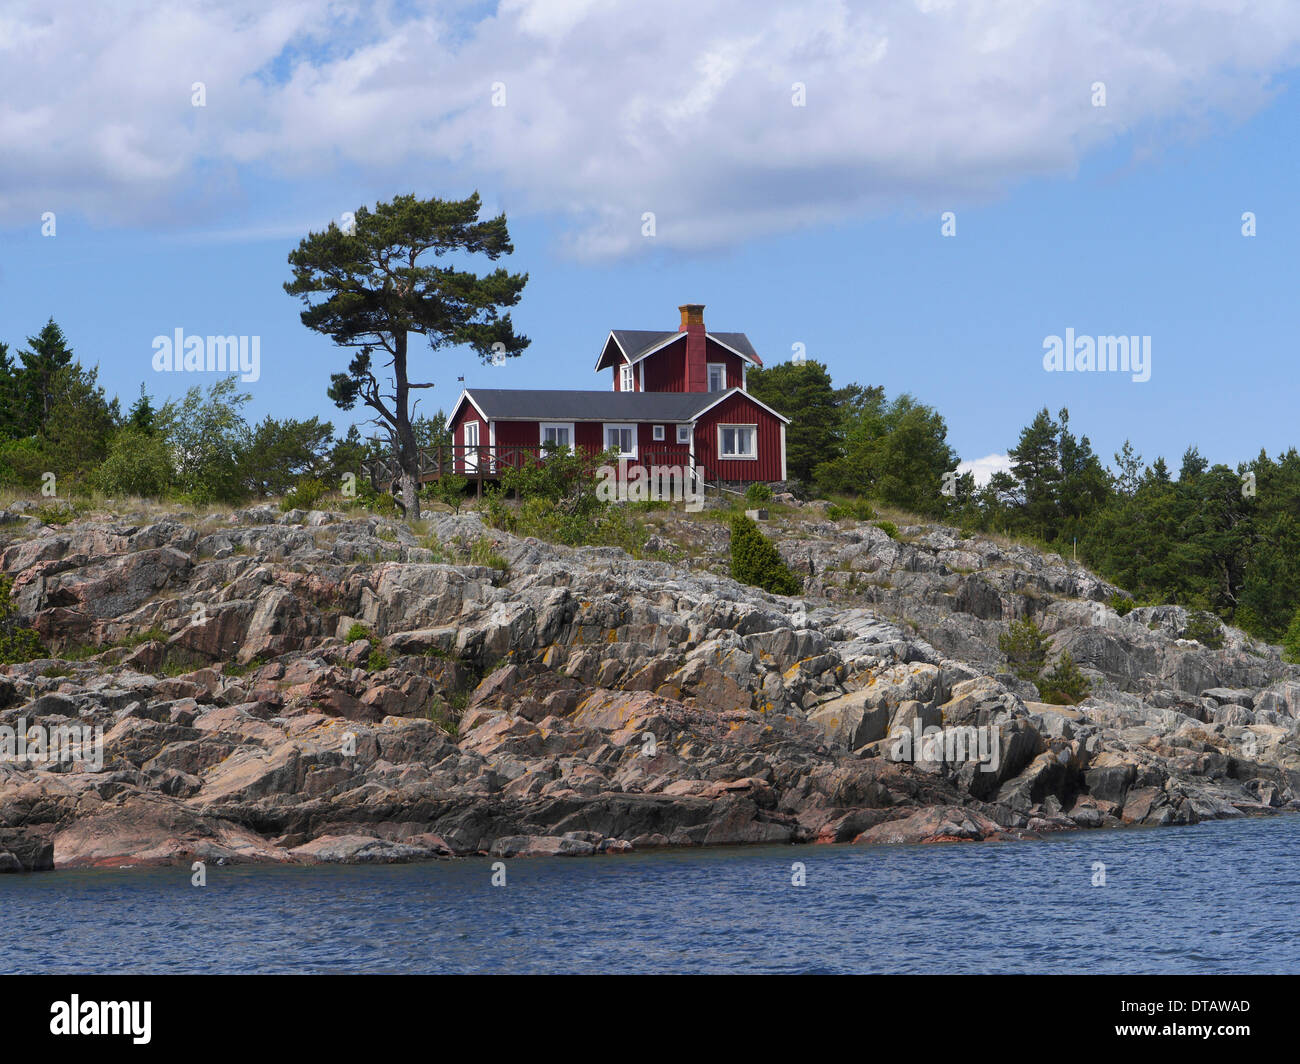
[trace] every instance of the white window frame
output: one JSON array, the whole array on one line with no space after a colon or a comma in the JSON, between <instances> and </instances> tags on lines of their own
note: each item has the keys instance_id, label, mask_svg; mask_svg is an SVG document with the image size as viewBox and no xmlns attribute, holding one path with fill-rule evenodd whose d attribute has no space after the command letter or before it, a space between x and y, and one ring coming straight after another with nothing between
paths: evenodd
<instances>
[{"instance_id":1,"label":"white window frame","mask_svg":"<svg viewBox=\"0 0 1300 1064\"><path fill-rule=\"evenodd\" d=\"M635 461L638 456L638 427L636 423L605 423L602 430L603 442L603 448L607 450L611 445L609 439L609 430L630 430L633 449L629 452L621 452L617 457Z\"/></svg>"},{"instance_id":2,"label":"white window frame","mask_svg":"<svg viewBox=\"0 0 1300 1064\"><path fill-rule=\"evenodd\" d=\"M652 438L654 442L665 442L666 438L665 427L664 425L652 425Z\"/></svg>"},{"instance_id":3,"label":"white window frame","mask_svg":"<svg viewBox=\"0 0 1300 1064\"><path fill-rule=\"evenodd\" d=\"M481 431L479 421L470 419L463 424L463 445L466 449L462 453L463 468L467 472L474 473L478 472L479 453L477 449L481 446ZM473 431L471 440L471 428Z\"/></svg>"},{"instance_id":4,"label":"white window frame","mask_svg":"<svg viewBox=\"0 0 1300 1064\"><path fill-rule=\"evenodd\" d=\"M757 424L718 424L717 429L717 453L719 461L736 461L757 460ZM729 454L724 452L723 445L723 433L725 429L750 429L750 439L752 443L752 453L738 454Z\"/></svg>"},{"instance_id":5,"label":"white window frame","mask_svg":"<svg viewBox=\"0 0 1300 1064\"><path fill-rule=\"evenodd\" d=\"M634 374L634 367L629 364L624 364L620 366L619 391L635 391Z\"/></svg>"},{"instance_id":6,"label":"white window frame","mask_svg":"<svg viewBox=\"0 0 1300 1064\"><path fill-rule=\"evenodd\" d=\"M726 363L711 362L706 364L706 381L709 393L718 392L722 392L727 390L727 372ZM712 378L712 373L714 369L718 369L720 376L720 387L716 389L712 388L711 384Z\"/></svg>"},{"instance_id":7,"label":"white window frame","mask_svg":"<svg viewBox=\"0 0 1300 1064\"><path fill-rule=\"evenodd\" d=\"M566 446L571 450L574 448L575 434L575 425L571 422L566 423L562 422L541 422L539 425L539 444L544 451L547 443L546 434L546 429L562 429L567 430L568 434L569 442Z\"/></svg>"},{"instance_id":8,"label":"white window frame","mask_svg":"<svg viewBox=\"0 0 1300 1064\"><path fill-rule=\"evenodd\" d=\"M691 437L691 425L687 424L677 424L676 443L684 445L688 445L692 442Z\"/></svg>"}]
</instances>

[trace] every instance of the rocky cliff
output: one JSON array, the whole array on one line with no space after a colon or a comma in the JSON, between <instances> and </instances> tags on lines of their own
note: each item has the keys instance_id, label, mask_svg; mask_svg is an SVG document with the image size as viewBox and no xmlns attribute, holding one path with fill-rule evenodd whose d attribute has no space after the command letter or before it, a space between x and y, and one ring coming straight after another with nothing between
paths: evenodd
<instances>
[{"instance_id":1,"label":"rocky cliff","mask_svg":"<svg viewBox=\"0 0 1300 1064\"><path fill-rule=\"evenodd\" d=\"M931 526L902 528L895 539L872 524L830 523L811 505L792 510L767 529L805 583L804 599L778 598L725 577L726 526L703 515L658 514L654 541L678 561L636 561L618 549L569 549L489 530L475 514L433 517L419 533L386 518L252 509L212 518L181 514L88 517L54 528L13 510L2 515L0 566L14 578L14 600L55 657L2 668L0 728L102 727L102 768L66 760L0 760L0 870L202 860L395 861L446 855L593 854L657 846L789 842L880 842L1029 837L1071 828L1177 824L1300 808L1300 673L1270 648L1226 627L1216 649L1185 638L1188 616L1178 607L1138 608L1121 617L1106 604L1118 590L1067 560ZM996 641L1010 620L1030 616L1089 672L1094 693L1076 708L1044 705L1035 687L1008 674ZM893 736L913 724L993 736L995 758L925 757L899 762Z\"/></svg>"}]
</instances>

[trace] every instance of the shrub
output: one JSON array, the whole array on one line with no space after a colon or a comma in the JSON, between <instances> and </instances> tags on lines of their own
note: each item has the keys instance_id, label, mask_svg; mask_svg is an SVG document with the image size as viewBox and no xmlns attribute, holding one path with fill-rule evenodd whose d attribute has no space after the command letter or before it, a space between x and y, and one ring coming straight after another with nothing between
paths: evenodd
<instances>
[{"instance_id":1,"label":"shrub","mask_svg":"<svg viewBox=\"0 0 1300 1064\"><path fill-rule=\"evenodd\" d=\"M65 503L41 504L34 512L34 516L41 522L48 525L64 525L72 521L76 515L75 510Z\"/></svg>"},{"instance_id":2,"label":"shrub","mask_svg":"<svg viewBox=\"0 0 1300 1064\"><path fill-rule=\"evenodd\" d=\"M1135 608L1136 604L1132 598L1117 592L1110 596L1109 603L1110 607L1118 614L1122 617Z\"/></svg>"},{"instance_id":3,"label":"shrub","mask_svg":"<svg viewBox=\"0 0 1300 1064\"><path fill-rule=\"evenodd\" d=\"M458 738L460 720L463 713L463 707L458 708L435 696L426 710L426 717L436 725L442 728L453 740Z\"/></svg>"},{"instance_id":4,"label":"shrub","mask_svg":"<svg viewBox=\"0 0 1300 1064\"><path fill-rule=\"evenodd\" d=\"M630 513L637 505L619 506L596 499L594 508L572 512L550 499L539 497L527 498L517 509L509 506L499 491L491 490L485 496L484 515L491 526L521 536L531 536L551 542L572 546L618 546L634 556L641 552L648 537L647 529Z\"/></svg>"},{"instance_id":5,"label":"shrub","mask_svg":"<svg viewBox=\"0 0 1300 1064\"><path fill-rule=\"evenodd\" d=\"M890 539L897 539L898 535L898 529L894 522L887 521L880 521L876 526L887 535Z\"/></svg>"},{"instance_id":6,"label":"shrub","mask_svg":"<svg viewBox=\"0 0 1300 1064\"><path fill-rule=\"evenodd\" d=\"M8 664L25 662L49 656L36 630L21 625L17 607L11 598L13 581L9 575L1 575L0 580L0 663Z\"/></svg>"},{"instance_id":7,"label":"shrub","mask_svg":"<svg viewBox=\"0 0 1300 1064\"><path fill-rule=\"evenodd\" d=\"M731 576L740 582L761 588L775 594L796 595L802 591L802 582L785 564L773 543L763 535L754 521L742 515L736 515L731 518Z\"/></svg>"},{"instance_id":8,"label":"shrub","mask_svg":"<svg viewBox=\"0 0 1300 1064\"><path fill-rule=\"evenodd\" d=\"M1032 620L1013 621L1007 632L1000 635L998 641L999 648L1006 656L1012 672L1020 679L1032 681L1037 678L1045 663L1049 645L1046 637Z\"/></svg>"},{"instance_id":9,"label":"shrub","mask_svg":"<svg viewBox=\"0 0 1300 1064\"><path fill-rule=\"evenodd\" d=\"M374 640L373 633L364 625L360 623L355 623L350 626L346 636L345 642L350 643L361 640Z\"/></svg>"},{"instance_id":10,"label":"shrub","mask_svg":"<svg viewBox=\"0 0 1300 1064\"><path fill-rule=\"evenodd\" d=\"M380 647L375 647L369 654L366 664L366 670L369 672L376 672L388 668L390 662L387 654Z\"/></svg>"},{"instance_id":11,"label":"shrub","mask_svg":"<svg viewBox=\"0 0 1300 1064\"><path fill-rule=\"evenodd\" d=\"M769 484L761 482L753 482L745 489L745 499L751 506L758 507L771 502L773 498L773 493Z\"/></svg>"},{"instance_id":12,"label":"shrub","mask_svg":"<svg viewBox=\"0 0 1300 1064\"><path fill-rule=\"evenodd\" d=\"M1218 649L1223 646L1224 638L1222 622L1210 612L1200 611L1190 616L1180 638L1195 640L1210 649Z\"/></svg>"},{"instance_id":13,"label":"shrub","mask_svg":"<svg viewBox=\"0 0 1300 1064\"><path fill-rule=\"evenodd\" d=\"M92 481L99 490L110 496L136 496L159 499L167 493L175 475L171 457L166 441L158 436L128 426L119 431L115 437L104 462L93 474Z\"/></svg>"},{"instance_id":14,"label":"shrub","mask_svg":"<svg viewBox=\"0 0 1300 1064\"><path fill-rule=\"evenodd\" d=\"M1294 663L1300 663L1300 608L1297 608L1283 637L1284 658L1288 661Z\"/></svg>"},{"instance_id":15,"label":"shrub","mask_svg":"<svg viewBox=\"0 0 1300 1064\"><path fill-rule=\"evenodd\" d=\"M835 521L850 518L863 522L874 520L878 515L865 499L856 499L844 504L832 504L828 507L826 512L828 519Z\"/></svg>"},{"instance_id":16,"label":"shrub","mask_svg":"<svg viewBox=\"0 0 1300 1064\"><path fill-rule=\"evenodd\" d=\"M501 491L507 494L514 493L523 502L545 500L564 516L583 517L596 513L608 504L597 495L599 466L616 463L611 451L595 455L582 450L548 447L543 461L526 461L521 465L503 469L501 477Z\"/></svg>"},{"instance_id":17,"label":"shrub","mask_svg":"<svg viewBox=\"0 0 1300 1064\"><path fill-rule=\"evenodd\" d=\"M312 510L327 491L327 485L318 478L306 477L298 481L294 488L285 495L280 505L282 512L297 509Z\"/></svg>"},{"instance_id":18,"label":"shrub","mask_svg":"<svg viewBox=\"0 0 1300 1064\"><path fill-rule=\"evenodd\" d=\"M465 502L465 493L469 482L467 477L445 473L438 480L428 483L422 490L421 494L428 498L441 502L451 507L455 513L459 513L460 506Z\"/></svg>"},{"instance_id":19,"label":"shrub","mask_svg":"<svg viewBox=\"0 0 1300 1064\"><path fill-rule=\"evenodd\" d=\"M15 488L34 489L40 486L42 473L49 470L52 464L41 441L33 438L0 441L0 486Z\"/></svg>"},{"instance_id":20,"label":"shrub","mask_svg":"<svg viewBox=\"0 0 1300 1064\"><path fill-rule=\"evenodd\" d=\"M1074 705L1087 696L1090 690L1090 683L1075 663L1070 653L1065 650L1056 666L1050 671L1042 675L1038 683L1042 700L1049 703L1061 705Z\"/></svg>"},{"instance_id":21,"label":"shrub","mask_svg":"<svg viewBox=\"0 0 1300 1064\"><path fill-rule=\"evenodd\" d=\"M488 537L480 537L471 544L469 554L471 564L484 566L504 571L509 570L509 563L495 549L495 544Z\"/></svg>"}]
</instances>

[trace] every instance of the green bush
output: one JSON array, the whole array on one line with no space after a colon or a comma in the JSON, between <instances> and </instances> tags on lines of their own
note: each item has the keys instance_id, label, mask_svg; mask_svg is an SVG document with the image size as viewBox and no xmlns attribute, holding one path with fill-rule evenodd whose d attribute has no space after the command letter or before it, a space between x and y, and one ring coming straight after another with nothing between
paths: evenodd
<instances>
[{"instance_id":1,"label":"green bush","mask_svg":"<svg viewBox=\"0 0 1300 1064\"><path fill-rule=\"evenodd\" d=\"M76 516L76 512L72 506L62 502L41 504L34 512L34 516L42 523L48 525L64 525L70 523Z\"/></svg>"},{"instance_id":2,"label":"green bush","mask_svg":"<svg viewBox=\"0 0 1300 1064\"><path fill-rule=\"evenodd\" d=\"M876 526L887 535L890 539L897 539L898 535L898 529L894 522L887 521L880 521Z\"/></svg>"},{"instance_id":3,"label":"green bush","mask_svg":"<svg viewBox=\"0 0 1300 1064\"><path fill-rule=\"evenodd\" d=\"M763 535L754 521L742 515L734 515L731 519L731 576L740 582L761 588L775 594L796 595L802 592L802 582L785 564L774 544Z\"/></svg>"},{"instance_id":4,"label":"green bush","mask_svg":"<svg viewBox=\"0 0 1300 1064\"><path fill-rule=\"evenodd\" d=\"M638 508L636 504L622 506L597 500L594 508L573 513L547 498L529 497L517 509L508 505L500 491L490 490L485 496L483 513L490 526L521 536L529 536L570 546L611 546L620 548L635 556L639 556L649 535L644 525L632 515Z\"/></svg>"},{"instance_id":5,"label":"green bush","mask_svg":"<svg viewBox=\"0 0 1300 1064\"><path fill-rule=\"evenodd\" d=\"M582 517L596 513L608 504L597 495L599 467L616 464L612 451L594 454L581 450L548 447L543 461L525 460L522 465L503 469L500 483L503 494L514 494L523 502L542 500L551 503L554 509L567 516Z\"/></svg>"},{"instance_id":6,"label":"green bush","mask_svg":"<svg viewBox=\"0 0 1300 1064\"><path fill-rule=\"evenodd\" d=\"M285 494L279 508L286 512L295 509L312 510L328 490L326 484L318 478L308 477L299 480L293 489Z\"/></svg>"},{"instance_id":7,"label":"green bush","mask_svg":"<svg viewBox=\"0 0 1300 1064\"><path fill-rule=\"evenodd\" d=\"M508 571L509 564L504 557L497 553L493 541L486 537L480 537L471 544L469 554L471 564L488 567L503 571Z\"/></svg>"},{"instance_id":8,"label":"green bush","mask_svg":"<svg viewBox=\"0 0 1300 1064\"><path fill-rule=\"evenodd\" d=\"M1090 693L1090 683L1078 667L1069 652L1065 650L1056 666L1039 679L1038 686L1042 700L1051 704L1066 705L1075 705Z\"/></svg>"},{"instance_id":9,"label":"green bush","mask_svg":"<svg viewBox=\"0 0 1300 1064\"><path fill-rule=\"evenodd\" d=\"M1210 649L1218 649L1223 646L1224 638L1222 623L1216 616L1206 611L1200 611L1190 615L1186 626L1181 634L1181 638L1195 640Z\"/></svg>"},{"instance_id":10,"label":"green bush","mask_svg":"<svg viewBox=\"0 0 1300 1064\"><path fill-rule=\"evenodd\" d=\"M745 499L752 507L759 507L771 502L773 498L773 493L769 484L762 482L753 482L745 489Z\"/></svg>"},{"instance_id":11,"label":"green bush","mask_svg":"<svg viewBox=\"0 0 1300 1064\"><path fill-rule=\"evenodd\" d=\"M851 518L861 522L874 520L878 515L865 499L855 499L845 504L831 503L826 512L828 519L835 521Z\"/></svg>"},{"instance_id":12,"label":"green bush","mask_svg":"<svg viewBox=\"0 0 1300 1064\"><path fill-rule=\"evenodd\" d=\"M50 471L52 464L41 441L33 438L0 441L0 486L33 490L40 488L42 472Z\"/></svg>"},{"instance_id":13,"label":"green bush","mask_svg":"<svg viewBox=\"0 0 1300 1064\"><path fill-rule=\"evenodd\" d=\"M1300 608L1298 608L1292 618L1283 638L1284 659L1293 663L1300 663Z\"/></svg>"},{"instance_id":14,"label":"green bush","mask_svg":"<svg viewBox=\"0 0 1300 1064\"><path fill-rule=\"evenodd\" d=\"M466 477L448 473L444 473L438 480L430 482L423 487L421 494L427 499L432 499L450 506L454 512L459 513L460 506L466 501L466 489L469 483Z\"/></svg>"},{"instance_id":15,"label":"green bush","mask_svg":"<svg viewBox=\"0 0 1300 1064\"><path fill-rule=\"evenodd\" d=\"M50 656L35 629L21 625L17 607L11 599L13 584L12 577L3 574L0 578L0 663L7 664L19 663Z\"/></svg>"},{"instance_id":16,"label":"green bush","mask_svg":"<svg viewBox=\"0 0 1300 1064\"><path fill-rule=\"evenodd\" d=\"M93 474L92 481L107 496L136 496L150 498L161 498L167 493L175 475L168 445L161 437L128 426L120 430L114 438L105 461Z\"/></svg>"},{"instance_id":17,"label":"green bush","mask_svg":"<svg viewBox=\"0 0 1300 1064\"><path fill-rule=\"evenodd\" d=\"M369 654L366 664L366 670L369 672L376 672L388 668L390 663L388 655L379 647L375 647Z\"/></svg>"},{"instance_id":18,"label":"green bush","mask_svg":"<svg viewBox=\"0 0 1300 1064\"><path fill-rule=\"evenodd\" d=\"M349 644L361 640L373 640L374 637L371 631L364 625L360 623L355 623L350 626L346 636L345 642Z\"/></svg>"},{"instance_id":19,"label":"green bush","mask_svg":"<svg viewBox=\"0 0 1300 1064\"><path fill-rule=\"evenodd\" d=\"M1044 666L1049 646L1047 639L1033 620L1013 621L1007 632L1000 635L998 641L999 649L1006 655L1010 669L1019 679L1031 681L1036 679Z\"/></svg>"},{"instance_id":20,"label":"green bush","mask_svg":"<svg viewBox=\"0 0 1300 1064\"><path fill-rule=\"evenodd\" d=\"M1136 604L1132 598L1117 592L1111 595L1109 601L1109 605L1118 614L1122 617L1135 608Z\"/></svg>"}]
</instances>

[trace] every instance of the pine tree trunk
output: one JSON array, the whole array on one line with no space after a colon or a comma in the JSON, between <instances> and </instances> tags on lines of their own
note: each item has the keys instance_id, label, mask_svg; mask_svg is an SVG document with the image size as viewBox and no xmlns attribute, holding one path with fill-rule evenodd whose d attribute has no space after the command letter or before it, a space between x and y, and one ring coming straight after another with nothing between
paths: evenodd
<instances>
[{"instance_id":1,"label":"pine tree trunk","mask_svg":"<svg viewBox=\"0 0 1300 1064\"><path fill-rule=\"evenodd\" d=\"M398 456L401 473L400 479L406 520L410 521L419 520L421 515L418 492L419 484L419 456L417 444L409 416L409 390L407 372L407 333L403 331L395 335L394 373L396 389L395 415L397 420Z\"/></svg>"}]
</instances>

